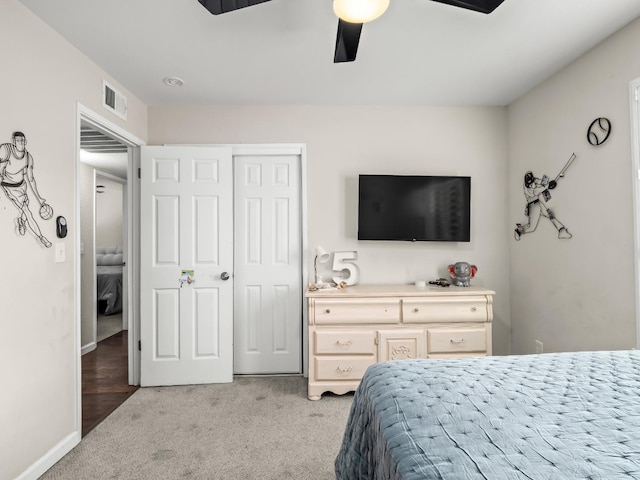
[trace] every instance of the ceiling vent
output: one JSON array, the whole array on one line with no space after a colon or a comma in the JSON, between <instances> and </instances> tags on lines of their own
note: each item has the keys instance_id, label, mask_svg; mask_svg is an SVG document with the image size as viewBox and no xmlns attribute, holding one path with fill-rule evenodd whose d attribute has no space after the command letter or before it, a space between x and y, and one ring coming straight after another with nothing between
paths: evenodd
<instances>
[{"instance_id":1,"label":"ceiling vent","mask_svg":"<svg viewBox=\"0 0 640 480\"><path fill-rule=\"evenodd\" d=\"M102 96L103 100L103 106L114 113L122 119L126 120L127 112L127 98L122 94L116 90L107 82L103 80L103 92Z\"/></svg>"}]
</instances>

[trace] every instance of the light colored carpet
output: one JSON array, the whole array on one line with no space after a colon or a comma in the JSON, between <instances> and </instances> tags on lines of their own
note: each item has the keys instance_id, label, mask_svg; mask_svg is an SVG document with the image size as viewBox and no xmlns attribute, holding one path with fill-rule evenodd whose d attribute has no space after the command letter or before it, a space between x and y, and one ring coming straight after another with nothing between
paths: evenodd
<instances>
[{"instance_id":1,"label":"light colored carpet","mask_svg":"<svg viewBox=\"0 0 640 480\"><path fill-rule=\"evenodd\" d=\"M103 315L98 315L97 320L97 343L121 331L122 329L122 313L107 316Z\"/></svg>"},{"instance_id":2,"label":"light colored carpet","mask_svg":"<svg viewBox=\"0 0 640 480\"><path fill-rule=\"evenodd\" d=\"M280 377L237 377L229 384L193 386L141 388L103 422L88 434L77 447L42 476L42 480L154 479L225 480L331 480L335 479L333 463L339 449L353 394L339 396L326 393L320 401L309 401L306 396L307 378L284 376Z\"/></svg>"}]
</instances>

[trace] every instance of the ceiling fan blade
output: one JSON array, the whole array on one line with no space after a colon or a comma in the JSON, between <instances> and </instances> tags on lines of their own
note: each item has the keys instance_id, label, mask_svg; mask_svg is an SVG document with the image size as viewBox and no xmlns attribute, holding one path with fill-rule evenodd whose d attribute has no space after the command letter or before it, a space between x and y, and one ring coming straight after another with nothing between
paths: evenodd
<instances>
[{"instance_id":1,"label":"ceiling fan blade","mask_svg":"<svg viewBox=\"0 0 640 480\"><path fill-rule=\"evenodd\" d=\"M488 14L494 11L504 0L432 0L434 1L454 6L472 10L482 13Z\"/></svg>"},{"instance_id":2,"label":"ceiling fan blade","mask_svg":"<svg viewBox=\"0 0 640 480\"><path fill-rule=\"evenodd\" d=\"M198 0L210 13L217 15L233 11L266 2L271 0Z\"/></svg>"},{"instance_id":3,"label":"ceiling fan blade","mask_svg":"<svg viewBox=\"0 0 640 480\"><path fill-rule=\"evenodd\" d=\"M363 24L361 23L352 23L339 19L334 58L334 63L351 62L355 60Z\"/></svg>"}]
</instances>

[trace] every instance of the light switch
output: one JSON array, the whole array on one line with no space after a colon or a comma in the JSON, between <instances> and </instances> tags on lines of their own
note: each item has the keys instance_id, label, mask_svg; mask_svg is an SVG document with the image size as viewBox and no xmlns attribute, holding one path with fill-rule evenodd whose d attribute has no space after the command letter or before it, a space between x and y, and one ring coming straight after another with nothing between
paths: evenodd
<instances>
[{"instance_id":1,"label":"light switch","mask_svg":"<svg viewBox=\"0 0 640 480\"><path fill-rule=\"evenodd\" d=\"M63 243L56 243L55 246L55 262L58 263L65 262L66 260L65 244Z\"/></svg>"}]
</instances>

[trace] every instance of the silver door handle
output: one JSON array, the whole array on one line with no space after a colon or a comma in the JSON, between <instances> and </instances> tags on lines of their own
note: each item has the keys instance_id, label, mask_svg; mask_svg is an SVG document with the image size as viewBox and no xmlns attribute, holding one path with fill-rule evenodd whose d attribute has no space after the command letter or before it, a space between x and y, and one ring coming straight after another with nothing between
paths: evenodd
<instances>
[{"instance_id":1,"label":"silver door handle","mask_svg":"<svg viewBox=\"0 0 640 480\"><path fill-rule=\"evenodd\" d=\"M227 281L230 277L230 276L228 272L222 272L220 276L220 277L223 281Z\"/></svg>"}]
</instances>

